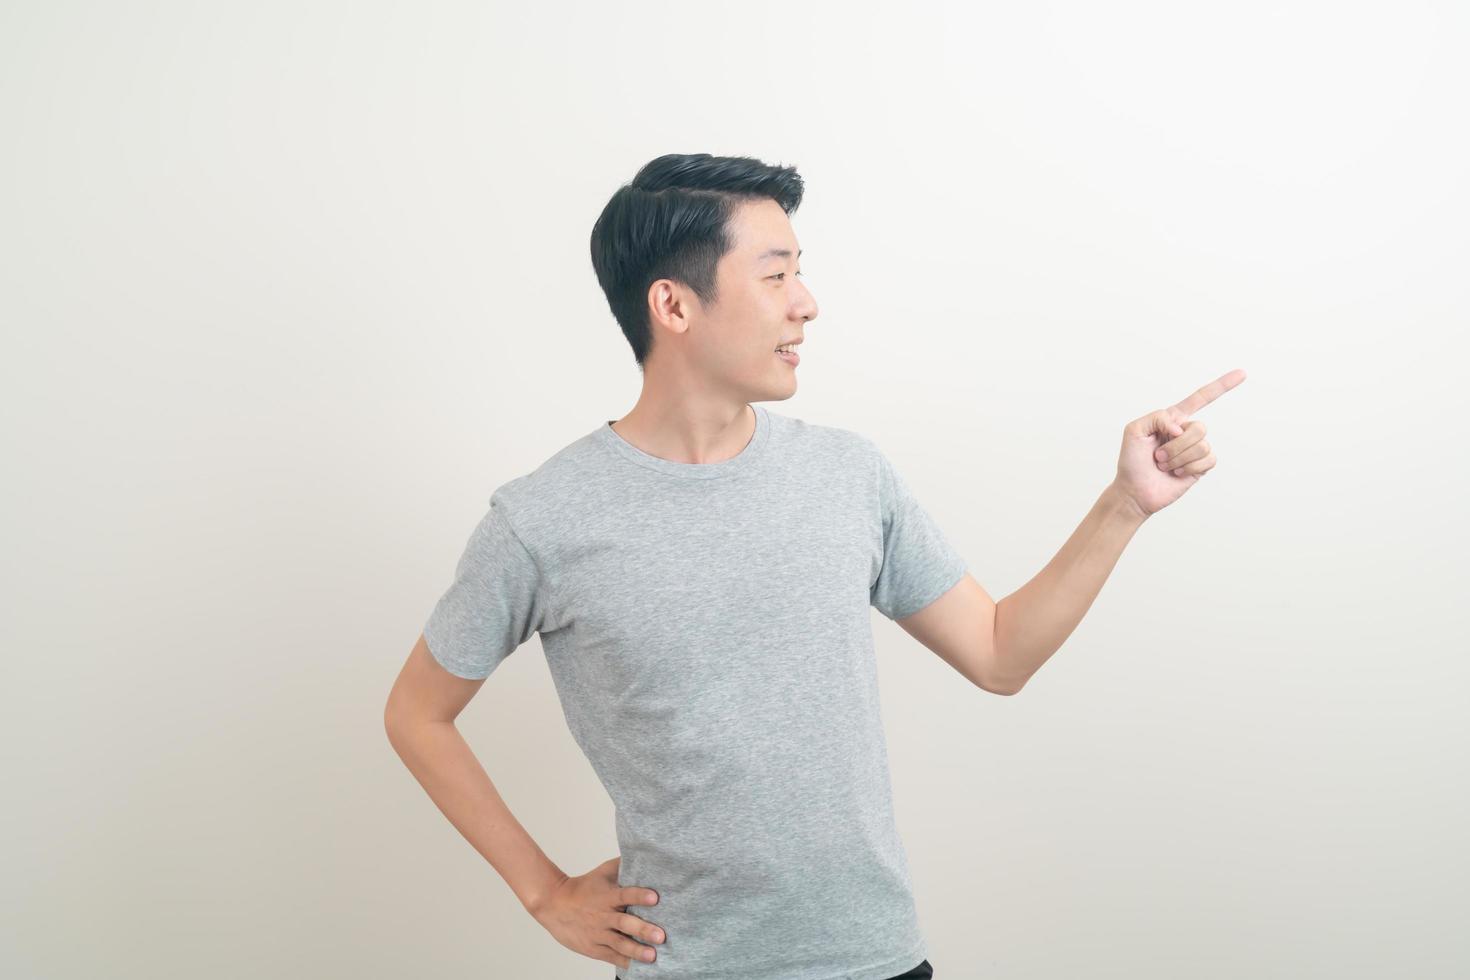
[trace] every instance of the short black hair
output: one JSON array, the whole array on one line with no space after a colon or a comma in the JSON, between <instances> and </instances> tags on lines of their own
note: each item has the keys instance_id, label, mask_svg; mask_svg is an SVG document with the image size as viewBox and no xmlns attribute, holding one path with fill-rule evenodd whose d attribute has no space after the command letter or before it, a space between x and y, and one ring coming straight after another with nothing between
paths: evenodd
<instances>
[{"instance_id":1,"label":"short black hair","mask_svg":"<svg viewBox=\"0 0 1470 980\"><path fill-rule=\"evenodd\" d=\"M652 282L665 277L690 287L705 305L715 302L717 264L733 245L727 224L739 204L771 197L790 215L801 205L804 183L794 166L771 165L750 157L715 156L700 154L665 154L645 164L629 183L616 190L592 228L590 243L592 265L613 314L631 347L641 372L652 342L646 297Z\"/></svg>"}]
</instances>

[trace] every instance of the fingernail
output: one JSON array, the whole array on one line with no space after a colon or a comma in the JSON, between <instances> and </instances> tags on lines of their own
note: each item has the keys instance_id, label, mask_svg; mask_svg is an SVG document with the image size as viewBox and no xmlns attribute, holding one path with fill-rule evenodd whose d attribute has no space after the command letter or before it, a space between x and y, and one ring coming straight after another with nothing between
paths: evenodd
<instances>
[{"instance_id":1,"label":"fingernail","mask_svg":"<svg viewBox=\"0 0 1470 980\"><path fill-rule=\"evenodd\" d=\"M654 952L651 950L644 950L642 954L641 953L641 958L647 961L651 961L654 957Z\"/></svg>"},{"instance_id":2,"label":"fingernail","mask_svg":"<svg viewBox=\"0 0 1470 980\"><path fill-rule=\"evenodd\" d=\"M661 931L656 931L653 933L653 937L656 942L663 942L665 937Z\"/></svg>"},{"instance_id":3,"label":"fingernail","mask_svg":"<svg viewBox=\"0 0 1470 980\"><path fill-rule=\"evenodd\" d=\"M1166 452L1162 449L1156 450L1155 456L1157 460L1162 461L1166 458Z\"/></svg>"}]
</instances>

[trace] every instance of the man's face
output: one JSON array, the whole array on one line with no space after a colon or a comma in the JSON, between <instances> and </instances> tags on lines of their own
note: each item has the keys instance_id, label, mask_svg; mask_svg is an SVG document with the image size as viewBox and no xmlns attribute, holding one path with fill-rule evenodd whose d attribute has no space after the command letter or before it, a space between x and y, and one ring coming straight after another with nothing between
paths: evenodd
<instances>
[{"instance_id":1,"label":"man's face","mask_svg":"<svg viewBox=\"0 0 1470 980\"><path fill-rule=\"evenodd\" d=\"M730 232L734 245L717 266L718 297L713 305L702 307L694 300L690 329L684 338L689 369L697 373L705 384L727 391L736 400L749 402L787 399L796 392L796 357L776 353L778 344L805 339L808 322L818 315L816 300L799 278L800 250L786 212L772 199L742 205L731 218Z\"/></svg>"}]
</instances>

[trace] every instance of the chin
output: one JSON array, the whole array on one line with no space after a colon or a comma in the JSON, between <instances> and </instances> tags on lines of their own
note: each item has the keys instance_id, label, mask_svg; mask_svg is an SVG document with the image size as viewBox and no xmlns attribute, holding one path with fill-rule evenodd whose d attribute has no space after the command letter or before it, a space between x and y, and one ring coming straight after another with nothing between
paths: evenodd
<instances>
[{"instance_id":1,"label":"chin","mask_svg":"<svg viewBox=\"0 0 1470 980\"><path fill-rule=\"evenodd\" d=\"M743 399L751 403L765 401L783 401L791 398L797 393L798 381L794 376L773 379L769 376L753 378L746 381L738 387L744 391Z\"/></svg>"}]
</instances>

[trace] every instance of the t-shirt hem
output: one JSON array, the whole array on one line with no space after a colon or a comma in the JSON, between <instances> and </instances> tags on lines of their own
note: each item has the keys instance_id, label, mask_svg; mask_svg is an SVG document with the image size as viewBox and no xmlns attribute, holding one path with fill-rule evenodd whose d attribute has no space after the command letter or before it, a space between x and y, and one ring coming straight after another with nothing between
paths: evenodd
<instances>
[{"instance_id":1,"label":"t-shirt hem","mask_svg":"<svg viewBox=\"0 0 1470 980\"><path fill-rule=\"evenodd\" d=\"M907 954L857 971L850 971L825 979L828 980L886 980L912 970L927 958L927 945L922 941Z\"/></svg>"},{"instance_id":2,"label":"t-shirt hem","mask_svg":"<svg viewBox=\"0 0 1470 980\"><path fill-rule=\"evenodd\" d=\"M927 942L922 940L906 954L856 970L850 970L817 978L802 977L802 980L889 980L912 970L928 958ZM631 969L650 965L636 960L629 964ZM614 980L629 980L624 973L620 972L614 974Z\"/></svg>"},{"instance_id":3,"label":"t-shirt hem","mask_svg":"<svg viewBox=\"0 0 1470 980\"><path fill-rule=\"evenodd\" d=\"M921 611L946 594L960 582L969 569L967 560L959 556L955 556L938 577L932 580L928 589L906 605L885 610L880 609L888 619L896 621Z\"/></svg>"},{"instance_id":4,"label":"t-shirt hem","mask_svg":"<svg viewBox=\"0 0 1470 980\"><path fill-rule=\"evenodd\" d=\"M427 647L432 657L448 672L463 679L478 680L488 676L489 671L478 665L470 664L451 655L437 634L437 626L431 619L421 630Z\"/></svg>"}]
</instances>

